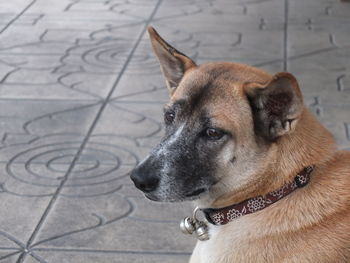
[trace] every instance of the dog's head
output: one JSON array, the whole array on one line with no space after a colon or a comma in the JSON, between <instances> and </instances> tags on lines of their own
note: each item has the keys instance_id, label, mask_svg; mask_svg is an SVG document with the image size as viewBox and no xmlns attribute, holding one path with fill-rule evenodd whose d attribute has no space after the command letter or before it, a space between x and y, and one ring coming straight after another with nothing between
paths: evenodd
<instances>
[{"instance_id":1,"label":"dog's head","mask_svg":"<svg viewBox=\"0 0 350 263\"><path fill-rule=\"evenodd\" d=\"M273 146L280 137L291 133L294 129L303 109L302 97L296 80L290 73L279 73L273 76L258 69L244 65L229 63L209 63L201 65L197 65L189 58L172 47L162 39L154 29L150 27L149 31L152 45L158 59L170 93L170 100L164 108L165 136L149 156L136 167L131 176L137 188L143 191L147 198L158 201L179 201L200 198L209 198L214 200L220 196L233 191L240 191L251 184L259 182L263 178L257 178L257 174L265 169L276 153Z\"/></svg>"}]
</instances>

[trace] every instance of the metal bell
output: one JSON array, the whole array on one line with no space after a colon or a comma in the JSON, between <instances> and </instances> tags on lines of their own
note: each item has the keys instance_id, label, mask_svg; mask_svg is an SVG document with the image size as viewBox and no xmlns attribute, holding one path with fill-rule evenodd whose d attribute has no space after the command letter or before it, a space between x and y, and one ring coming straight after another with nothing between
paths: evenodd
<instances>
[{"instance_id":1,"label":"metal bell","mask_svg":"<svg viewBox=\"0 0 350 263\"><path fill-rule=\"evenodd\" d=\"M184 218L181 222L180 225L180 227L181 231L185 234L190 234L190 235L196 230L195 227L195 223L193 219L189 217Z\"/></svg>"},{"instance_id":2,"label":"metal bell","mask_svg":"<svg viewBox=\"0 0 350 263\"><path fill-rule=\"evenodd\" d=\"M197 239L201 241L204 241L209 240L209 236L208 229L207 225L203 224L201 224L197 229L196 227L196 231L195 231Z\"/></svg>"},{"instance_id":3,"label":"metal bell","mask_svg":"<svg viewBox=\"0 0 350 263\"><path fill-rule=\"evenodd\" d=\"M208 226L206 222L198 220L196 216L196 213L200 210L198 209L200 208L196 207L193 213L193 217L187 217L182 220L180 224L180 228L183 233L193 235L191 234L195 233L195 236L198 240L203 241L209 240L210 237L208 231Z\"/></svg>"}]
</instances>

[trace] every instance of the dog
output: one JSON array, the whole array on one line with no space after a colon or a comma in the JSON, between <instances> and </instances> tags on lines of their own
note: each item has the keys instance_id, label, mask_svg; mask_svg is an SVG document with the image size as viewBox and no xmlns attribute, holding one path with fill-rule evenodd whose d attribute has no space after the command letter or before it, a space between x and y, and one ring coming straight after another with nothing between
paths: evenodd
<instances>
[{"instance_id":1,"label":"dog","mask_svg":"<svg viewBox=\"0 0 350 263\"><path fill-rule=\"evenodd\" d=\"M190 263L267 262L304 262L331 263L350 262L350 152L337 150L333 136L313 115L304 105L302 94L296 79L292 74L285 72L272 75L260 69L245 65L225 62L212 62L200 65L167 43L153 28L149 27L148 31L154 52L159 61L171 99L164 108L165 135L158 146L132 171L131 178L135 185L149 200L174 202L192 200L204 211L209 222L209 241L198 241L190 259ZM281 193L278 200L267 199ZM261 207L257 199L266 202ZM305 175L306 180L299 179L300 175Z\"/></svg>"}]
</instances>

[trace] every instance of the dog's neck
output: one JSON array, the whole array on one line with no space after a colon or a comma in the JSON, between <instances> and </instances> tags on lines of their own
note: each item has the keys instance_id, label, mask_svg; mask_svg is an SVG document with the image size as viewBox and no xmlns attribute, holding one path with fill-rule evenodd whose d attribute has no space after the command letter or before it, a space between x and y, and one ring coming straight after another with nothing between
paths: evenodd
<instances>
[{"instance_id":1,"label":"dog's neck","mask_svg":"<svg viewBox=\"0 0 350 263\"><path fill-rule=\"evenodd\" d=\"M201 200L198 203L200 207L207 206L204 208L219 208L231 205L256 196L266 194L281 187L287 182L293 180L297 173L305 167L311 165L319 165L332 158L336 150L336 145L333 137L309 111L305 109L294 131L289 135L283 136L278 142L273 145L275 153L275 159L267 166L265 170L259 172L266 174L264 182L256 184L248 189L242 189L233 193L226 194L213 201Z\"/></svg>"},{"instance_id":2,"label":"dog's neck","mask_svg":"<svg viewBox=\"0 0 350 263\"><path fill-rule=\"evenodd\" d=\"M325 163L333 157L336 151L336 144L333 135L306 109L305 109L294 132L290 135L282 137L277 145L277 152L275 165L274 163L268 172L271 173L275 172L276 176L284 178L284 180L289 180L294 177L297 172L304 167L311 165L319 165Z\"/></svg>"},{"instance_id":3,"label":"dog's neck","mask_svg":"<svg viewBox=\"0 0 350 263\"><path fill-rule=\"evenodd\" d=\"M218 209L202 209L205 215L207 220L211 223L215 225L223 225L228 223L242 216L256 212L264 209L277 202L293 192L298 189L306 186L310 180L310 175L315 167L309 166L300 171L297 175L292 182L286 184L280 188L273 191L264 196L259 196L246 200L241 203Z\"/></svg>"}]
</instances>

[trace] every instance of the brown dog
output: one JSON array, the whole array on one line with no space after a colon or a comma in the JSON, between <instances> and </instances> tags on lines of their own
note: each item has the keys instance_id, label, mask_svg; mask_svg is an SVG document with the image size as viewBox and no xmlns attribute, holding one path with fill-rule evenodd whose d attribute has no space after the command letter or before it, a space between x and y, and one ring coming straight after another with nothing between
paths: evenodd
<instances>
[{"instance_id":1,"label":"brown dog","mask_svg":"<svg viewBox=\"0 0 350 263\"><path fill-rule=\"evenodd\" d=\"M197 65L189 58L172 47L161 38L153 28L149 28L153 49L158 58L171 95L169 103L165 107L165 117L166 133L164 138L154 150L133 172L131 177L135 184L149 199L157 201L170 201L195 200L201 209L213 208L218 209L235 206L245 200L249 203L257 198L265 198L276 192L294 185L290 193L275 202L245 214L245 209L238 211L237 217L223 224L219 221L210 220L209 230L210 240L197 242L190 263L257 262L350 262L350 152L337 151L333 137L314 117L306 108L296 79L290 73L279 73L273 76L259 69L244 65L220 62ZM301 187L295 179L299 172L312 165L308 181Z\"/></svg>"}]
</instances>

